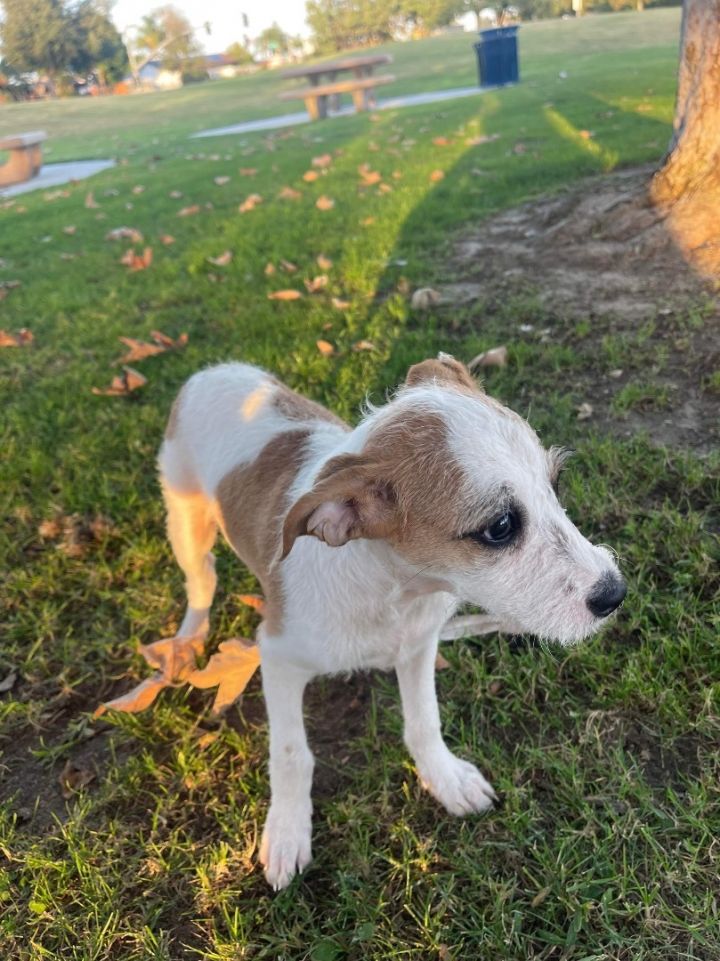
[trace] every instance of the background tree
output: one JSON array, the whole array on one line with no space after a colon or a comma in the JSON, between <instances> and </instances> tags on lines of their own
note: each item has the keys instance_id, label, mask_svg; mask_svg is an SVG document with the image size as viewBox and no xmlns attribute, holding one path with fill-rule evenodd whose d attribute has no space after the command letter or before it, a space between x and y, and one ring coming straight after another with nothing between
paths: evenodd
<instances>
[{"instance_id":1,"label":"background tree","mask_svg":"<svg viewBox=\"0 0 720 961\"><path fill-rule=\"evenodd\" d=\"M249 64L253 62L253 57L249 50L241 43L238 41L229 46L225 52L226 56L238 64Z\"/></svg>"},{"instance_id":2,"label":"background tree","mask_svg":"<svg viewBox=\"0 0 720 961\"><path fill-rule=\"evenodd\" d=\"M271 26L262 31L255 41L255 46L262 57L269 57L278 54L288 54L292 45L292 37L284 32L277 22L273 22Z\"/></svg>"},{"instance_id":3,"label":"background tree","mask_svg":"<svg viewBox=\"0 0 720 961\"><path fill-rule=\"evenodd\" d=\"M96 74L100 83L104 86L119 80L125 75L128 65L127 55L121 36L111 20L109 4L104 0L82 0L71 12L71 18L75 35L75 51L70 65L77 74Z\"/></svg>"},{"instance_id":4,"label":"background tree","mask_svg":"<svg viewBox=\"0 0 720 961\"><path fill-rule=\"evenodd\" d=\"M306 7L306 19L319 51L335 51L385 42L392 39L394 32L402 23L400 0L308 0Z\"/></svg>"},{"instance_id":5,"label":"background tree","mask_svg":"<svg viewBox=\"0 0 720 961\"><path fill-rule=\"evenodd\" d=\"M139 83L140 70L153 60L158 60L168 69L177 69L188 65L184 62L201 57L201 48L195 36L195 30L186 16L172 5L165 5L144 16L133 40L128 47L128 56L134 80ZM209 33L209 25L205 23L205 29Z\"/></svg>"},{"instance_id":6,"label":"background tree","mask_svg":"<svg viewBox=\"0 0 720 961\"><path fill-rule=\"evenodd\" d=\"M705 275L720 277L720 9L717 0L685 0L681 28L678 86L672 139L661 169L655 175L650 186L650 198L666 217L667 227L686 258Z\"/></svg>"},{"instance_id":7,"label":"background tree","mask_svg":"<svg viewBox=\"0 0 720 961\"><path fill-rule=\"evenodd\" d=\"M0 29L4 57L14 70L20 72L36 71L46 73L55 81L67 70L76 53L76 36L68 14L60 0L3 0L4 16Z\"/></svg>"}]
</instances>

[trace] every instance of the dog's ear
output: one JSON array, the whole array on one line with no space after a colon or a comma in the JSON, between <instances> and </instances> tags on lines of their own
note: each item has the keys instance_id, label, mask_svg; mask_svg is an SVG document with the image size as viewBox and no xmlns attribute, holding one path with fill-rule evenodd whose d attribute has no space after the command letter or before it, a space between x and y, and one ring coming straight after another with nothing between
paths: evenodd
<instances>
[{"instance_id":1,"label":"dog's ear","mask_svg":"<svg viewBox=\"0 0 720 961\"><path fill-rule=\"evenodd\" d=\"M481 392L482 388L473 377L467 367L450 355L440 352L437 358L425 360L410 367L406 379L406 386L415 386L428 382L434 382Z\"/></svg>"},{"instance_id":2,"label":"dog's ear","mask_svg":"<svg viewBox=\"0 0 720 961\"><path fill-rule=\"evenodd\" d=\"M400 526L400 515L394 490L391 484L383 480L378 466L364 460L361 455L347 454L333 458L323 469L312 490L304 495L289 509L283 525L282 550L280 560L284 560L291 550L298 536L313 535L331 546L342 546L350 540L360 538L378 539L388 536Z\"/></svg>"}]
</instances>

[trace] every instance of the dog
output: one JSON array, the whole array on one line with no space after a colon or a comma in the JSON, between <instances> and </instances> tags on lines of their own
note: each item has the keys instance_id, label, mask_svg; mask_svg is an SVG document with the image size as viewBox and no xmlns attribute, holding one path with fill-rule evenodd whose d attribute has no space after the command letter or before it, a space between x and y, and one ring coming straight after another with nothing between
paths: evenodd
<instances>
[{"instance_id":1,"label":"dog","mask_svg":"<svg viewBox=\"0 0 720 961\"><path fill-rule=\"evenodd\" d=\"M425 788L454 816L490 810L497 798L491 785L474 765L452 754L442 739L434 676L438 640L448 620L466 602L486 610L485 628L532 634L568 645L592 635L623 601L627 589L609 550L586 540L566 515L556 496L557 478L565 456L560 449L545 450L526 420L488 396L459 361L442 354L411 366L405 382L385 406L370 408L354 430L320 405L290 390L272 375L246 363L230 363L203 370L186 382L173 406L158 461L170 542L186 580L187 608L178 636L206 636L216 580L212 549L218 530L261 583L267 606L258 632L263 688L269 720L271 799L259 853L267 880L278 891L310 862L313 758L305 735L302 706L304 688L314 676L372 668L397 671L403 713L404 739Z\"/></svg>"}]
</instances>

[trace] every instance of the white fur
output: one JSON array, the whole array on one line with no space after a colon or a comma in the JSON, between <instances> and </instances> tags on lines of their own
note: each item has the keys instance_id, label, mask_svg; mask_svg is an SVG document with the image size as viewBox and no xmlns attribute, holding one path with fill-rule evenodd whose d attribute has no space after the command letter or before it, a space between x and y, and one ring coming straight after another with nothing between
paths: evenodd
<instances>
[{"instance_id":1,"label":"white fur","mask_svg":"<svg viewBox=\"0 0 720 961\"><path fill-rule=\"evenodd\" d=\"M467 393L432 384L402 389L391 403L369 413L351 433L325 421L311 421L310 455L287 493L287 508L310 490L324 463L341 452L361 452L370 434L404 407L440 415L447 427L452 454L464 469L469 504L490 488L510 484L527 513L526 541L517 551L499 552L493 562L453 571L442 563L419 572L384 540L353 540L336 549L312 537L300 537L280 567L284 591L283 631L270 637L263 624L259 631L263 683L270 723L270 774L272 798L261 846L261 858L269 883L281 889L310 861L312 758L303 729L302 698L306 682L319 675L371 668L397 670L404 716L405 740L424 785L453 815L484 811L493 806L494 790L473 765L452 755L442 739L435 691L434 660L441 631L461 603L473 602L489 614L444 630L455 637L467 626L532 632L568 643L591 634L600 624L585 607L585 597L604 572L617 570L608 552L587 542L565 515L548 483L547 455L527 423L494 404L477 401ZM180 633L206 632L215 583L211 549L220 520L214 495L220 479L236 465L251 463L273 436L300 425L283 417L270 402L278 384L259 369L242 364L228 364L197 373L182 391L175 433L163 446L159 458L171 543L187 579L188 608ZM560 530L566 547L559 557L548 538ZM321 516L331 525L339 520L331 510Z\"/></svg>"}]
</instances>

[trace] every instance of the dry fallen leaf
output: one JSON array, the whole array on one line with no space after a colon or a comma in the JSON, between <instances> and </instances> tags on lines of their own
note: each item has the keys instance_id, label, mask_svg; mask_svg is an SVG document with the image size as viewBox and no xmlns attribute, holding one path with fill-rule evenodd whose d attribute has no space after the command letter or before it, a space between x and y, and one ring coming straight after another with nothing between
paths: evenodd
<instances>
[{"instance_id":1,"label":"dry fallen leaf","mask_svg":"<svg viewBox=\"0 0 720 961\"><path fill-rule=\"evenodd\" d=\"M12 670L0 681L0 693L5 693L11 690L15 685L18 676L16 671Z\"/></svg>"},{"instance_id":2,"label":"dry fallen leaf","mask_svg":"<svg viewBox=\"0 0 720 961\"><path fill-rule=\"evenodd\" d=\"M392 173L392 178L397 180L402 179L403 175L402 171L396 170Z\"/></svg>"},{"instance_id":3,"label":"dry fallen leaf","mask_svg":"<svg viewBox=\"0 0 720 961\"><path fill-rule=\"evenodd\" d=\"M360 221L361 225L364 226L369 226L375 223L375 217L371 216L369 216Z\"/></svg>"},{"instance_id":4,"label":"dry fallen leaf","mask_svg":"<svg viewBox=\"0 0 720 961\"><path fill-rule=\"evenodd\" d=\"M531 902L531 907L536 908L540 906L546 899L550 893L551 889L550 887L545 887L538 892L533 898Z\"/></svg>"},{"instance_id":5,"label":"dry fallen leaf","mask_svg":"<svg viewBox=\"0 0 720 961\"><path fill-rule=\"evenodd\" d=\"M66 799L70 799L79 790L84 787L95 779L96 773L91 769L79 766L69 759L58 777L62 795Z\"/></svg>"},{"instance_id":6,"label":"dry fallen leaf","mask_svg":"<svg viewBox=\"0 0 720 961\"><path fill-rule=\"evenodd\" d=\"M264 272L265 276L273 276L276 272L276 268L272 262L268 262L264 268Z\"/></svg>"},{"instance_id":7,"label":"dry fallen leaf","mask_svg":"<svg viewBox=\"0 0 720 961\"><path fill-rule=\"evenodd\" d=\"M136 713L144 710L152 704L161 690L168 686L161 673L157 672L143 681L126 694L98 706L93 714L93 719L97 719L108 710L114 710L129 713Z\"/></svg>"},{"instance_id":8,"label":"dry fallen leaf","mask_svg":"<svg viewBox=\"0 0 720 961\"><path fill-rule=\"evenodd\" d=\"M506 346L502 345L483 352L479 354L470 361L467 366L472 371L481 367L498 366L506 366L508 361L508 351Z\"/></svg>"},{"instance_id":9,"label":"dry fallen leaf","mask_svg":"<svg viewBox=\"0 0 720 961\"><path fill-rule=\"evenodd\" d=\"M302 197L302 193L295 189L288 186L284 186L277 195L279 199L293 200L297 200Z\"/></svg>"},{"instance_id":10,"label":"dry fallen leaf","mask_svg":"<svg viewBox=\"0 0 720 961\"><path fill-rule=\"evenodd\" d=\"M218 652L211 657L205 669L192 671L186 680L195 687L203 689L218 686L212 711L216 715L233 704L243 692L260 663L260 654L258 646L242 639L232 639L220 643Z\"/></svg>"},{"instance_id":11,"label":"dry fallen leaf","mask_svg":"<svg viewBox=\"0 0 720 961\"><path fill-rule=\"evenodd\" d=\"M352 349L357 352L366 351L372 351L376 349L374 343L368 340L360 340L354 344Z\"/></svg>"},{"instance_id":12,"label":"dry fallen leaf","mask_svg":"<svg viewBox=\"0 0 720 961\"><path fill-rule=\"evenodd\" d=\"M262 596L254 594L240 594L237 599L241 602L254 609L263 615L265 608L265 601Z\"/></svg>"},{"instance_id":13,"label":"dry fallen leaf","mask_svg":"<svg viewBox=\"0 0 720 961\"><path fill-rule=\"evenodd\" d=\"M342 310L349 309L351 305L350 301L340 298L336 297L332 297L331 300L332 306L338 309Z\"/></svg>"},{"instance_id":14,"label":"dry fallen leaf","mask_svg":"<svg viewBox=\"0 0 720 961\"><path fill-rule=\"evenodd\" d=\"M411 308L416 309L426 309L440 302L441 297L438 291L428 287L419 289L414 292L411 299Z\"/></svg>"},{"instance_id":15,"label":"dry fallen leaf","mask_svg":"<svg viewBox=\"0 0 720 961\"><path fill-rule=\"evenodd\" d=\"M119 262L129 267L131 271L141 271L146 269L151 265L153 257L152 247L145 247L142 254L136 254L133 248L128 249Z\"/></svg>"},{"instance_id":16,"label":"dry fallen leaf","mask_svg":"<svg viewBox=\"0 0 720 961\"><path fill-rule=\"evenodd\" d=\"M230 182L231 177L227 176L214 176L214 182L217 186L221 186L225 185Z\"/></svg>"},{"instance_id":17,"label":"dry fallen leaf","mask_svg":"<svg viewBox=\"0 0 720 961\"><path fill-rule=\"evenodd\" d=\"M594 133L588 130L579 130L580 137L585 140L592 139L594 135Z\"/></svg>"},{"instance_id":18,"label":"dry fallen leaf","mask_svg":"<svg viewBox=\"0 0 720 961\"><path fill-rule=\"evenodd\" d=\"M85 208L90 209L96 209L100 207L100 206L95 199L92 191L89 191L86 195L84 203Z\"/></svg>"},{"instance_id":19,"label":"dry fallen leaf","mask_svg":"<svg viewBox=\"0 0 720 961\"><path fill-rule=\"evenodd\" d=\"M494 141L500 138L498 133L487 135L481 135L469 138L465 140L467 146L477 146Z\"/></svg>"},{"instance_id":20,"label":"dry fallen leaf","mask_svg":"<svg viewBox=\"0 0 720 961\"><path fill-rule=\"evenodd\" d=\"M163 245L167 246L171 245L175 242L175 238L171 235L167 234L162 234L160 237L160 241Z\"/></svg>"},{"instance_id":21,"label":"dry fallen leaf","mask_svg":"<svg viewBox=\"0 0 720 961\"><path fill-rule=\"evenodd\" d=\"M445 172L439 169L437 169L431 172L429 180L432 182L438 182L445 178Z\"/></svg>"},{"instance_id":22,"label":"dry fallen leaf","mask_svg":"<svg viewBox=\"0 0 720 961\"><path fill-rule=\"evenodd\" d=\"M199 204L195 204L184 207L178 211L177 216L182 217L191 216L197 214L201 209Z\"/></svg>"},{"instance_id":23,"label":"dry fallen leaf","mask_svg":"<svg viewBox=\"0 0 720 961\"><path fill-rule=\"evenodd\" d=\"M145 190L146 189L144 185L137 185L132 188L132 194L137 195L142 194Z\"/></svg>"},{"instance_id":24,"label":"dry fallen leaf","mask_svg":"<svg viewBox=\"0 0 720 961\"><path fill-rule=\"evenodd\" d=\"M300 291L292 289L286 289L272 292L267 295L268 299L275 300L288 301L300 299L303 295Z\"/></svg>"},{"instance_id":25,"label":"dry fallen leaf","mask_svg":"<svg viewBox=\"0 0 720 961\"><path fill-rule=\"evenodd\" d=\"M520 141L516 142L512 148L512 152L517 155L524 155L527 151L527 147L525 143Z\"/></svg>"},{"instance_id":26,"label":"dry fallen leaf","mask_svg":"<svg viewBox=\"0 0 720 961\"><path fill-rule=\"evenodd\" d=\"M251 193L239 206L239 212L244 213L252 210L262 202L262 196L256 193Z\"/></svg>"},{"instance_id":27,"label":"dry fallen leaf","mask_svg":"<svg viewBox=\"0 0 720 961\"><path fill-rule=\"evenodd\" d=\"M327 168L332 162L332 155L327 153L316 157L312 158L312 166L322 169Z\"/></svg>"},{"instance_id":28,"label":"dry fallen leaf","mask_svg":"<svg viewBox=\"0 0 720 961\"><path fill-rule=\"evenodd\" d=\"M380 182L382 179L382 174L378 171L373 171L367 163L363 163L357 168L361 178L363 186L370 186Z\"/></svg>"},{"instance_id":29,"label":"dry fallen leaf","mask_svg":"<svg viewBox=\"0 0 720 961\"><path fill-rule=\"evenodd\" d=\"M0 347L17 347L26 346L33 342L34 337L31 331L26 328L21 328L16 335L1 329L0 330Z\"/></svg>"},{"instance_id":30,"label":"dry fallen leaf","mask_svg":"<svg viewBox=\"0 0 720 961\"><path fill-rule=\"evenodd\" d=\"M183 194L181 191L177 190L173 190L169 192L169 197L173 199L178 199L182 198Z\"/></svg>"},{"instance_id":31,"label":"dry fallen leaf","mask_svg":"<svg viewBox=\"0 0 720 961\"><path fill-rule=\"evenodd\" d=\"M285 259L281 259L280 264L283 271L291 274L296 272L298 268L296 264Z\"/></svg>"},{"instance_id":32,"label":"dry fallen leaf","mask_svg":"<svg viewBox=\"0 0 720 961\"><path fill-rule=\"evenodd\" d=\"M440 136L433 138L433 144L437 146L448 146L453 142L445 136Z\"/></svg>"},{"instance_id":33,"label":"dry fallen leaf","mask_svg":"<svg viewBox=\"0 0 720 961\"><path fill-rule=\"evenodd\" d=\"M127 337L119 337L118 339L129 348L129 352L120 359L120 363L125 364L138 361L164 352L168 349L160 344L153 344Z\"/></svg>"},{"instance_id":34,"label":"dry fallen leaf","mask_svg":"<svg viewBox=\"0 0 720 961\"><path fill-rule=\"evenodd\" d=\"M436 671L448 669L451 665L442 654L438 651L436 654L435 663L435 667Z\"/></svg>"},{"instance_id":35,"label":"dry fallen leaf","mask_svg":"<svg viewBox=\"0 0 720 961\"><path fill-rule=\"evenodd\" d=\"M332 209L335 205L335 201L329 197L325 195L321 195L317 200L315 205L318 209L322 211L326 211Z\"/></svg>"},{"instance_id":36,"label":"dry fallen leaf","mask_svg":"<svg viewBox=\"0 0 720 961\"><path fill-rule=\"evenodd\" d=\"M330 342L321 339L316 341L316 345L319 351L323 356L328 357L334 355L335 351L334 346Z\"/></svg>"},{"instance_id":37,"label":"dry fallen leaf","mask_svg":"<svg viewBox=\"0 0 720 961\"><path fill-rule=\"evenodd\" d=\"M183 332L174 340L169 336L158 330L151 330L151 338L168 349L175 349L184 347L188 342L189 338L187 333Z\"/></svg>"},{"instance_id":38,"label":"dry fallen leaf","mask_svg":"<svg viewBox=\"0 0 720 961\"><path fill-rule=\"evenodd\" d=\"M584 402L576 408L577 414L577 419L581 421L589 419L594 415L594 407L589 402Z\"/></svg>"},{"instance_id":39,"label":"dry fallen leaf","mask_svg":"<svg viewBox=\"0 0 720 961\"><path fill-rule=\"evenodd\" d=\"M319 254L316 259L316 261L321 270L326 271L330 270L332 266L333 262L323 254Z\"/></svg>"},{"instance_id":40,"label":"dry fallen leaf","mask_svg":"<svg viewBox=\"0 0 720 961\"><path fill-rule=\"evenodd\" d=\"M127 366L123 368L123 373L113 378L110 387L105 389L101 389L94 387L92 389L93 394L101 396L124 396L129 394L133 391L142 387L147 383L147 379L141 374L133 368Z\"/></svg>"},{"instance_id":41,"label":"dry fallen leaf","mask_svg":"<svg viewBox=\"0 0 720 961\"><path fill-rule=\"evenodd\" d=\"M133 228L125 226L121 226L110 230L106 235L106 240L112 240L125 239L134 244L141 244L143 241L143 236L141 232Z\"/></svg>"},{"instance_id":42,"label":"dry fallen leaf","mask_svg":"<svg viewBox=\"0 0 720 961\"><path fill-rule=\"evenodd\" d=\"M312 280L304 280L304 284L309 294L310 293L314 293L326 287L328 283L328 276L325 274L315 276Z\"/></svg>"},{"instance_id":43,"label":"dry fallen leaf","mask_svg":"<svg viewBox=\"0 0 720 961\"><path fill-rule=\"evenodd\" d=\"M231 250L226 250L217 257L208 257L206 258L208 262L216 266L226 266L233 260L233 254Z\"/></svg>"},{"instance_id":44,"label":"dry fallen leaf","mask_svg":"<svg viewBox=\"0 0 720 961\"><path fill-rule=\"evenodd\" d=\"M313 182L317 180L320 175L317 171L313 170L308 170L303 176L303 180L307 182Z\"/></svg>"},{"instance_id":45,"label":"dry fallen leaf","mask_svg":"<svg viewBox=\"0 0 720 961\"><path fill-rule=\"evenodd\" d=\"M257 168L240 168L239 171L240 175L250 177L254 176L257 172Z\"/></svg>"}]
</instances>

